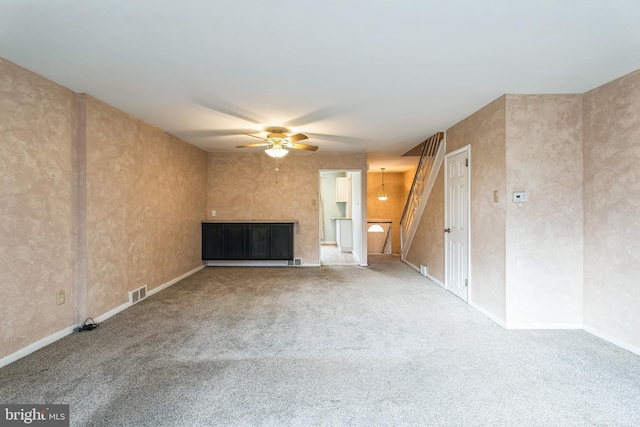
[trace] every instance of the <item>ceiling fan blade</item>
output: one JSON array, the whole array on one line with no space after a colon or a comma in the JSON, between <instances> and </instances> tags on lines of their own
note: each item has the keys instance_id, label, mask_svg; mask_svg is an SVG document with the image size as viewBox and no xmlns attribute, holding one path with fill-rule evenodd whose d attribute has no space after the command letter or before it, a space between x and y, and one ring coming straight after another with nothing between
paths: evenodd
<instances>
[{"instance_id":1,"label":"ceiling fan blade","mask_svg":"<svg viewBox=\"0 0 640 427\"><path fill-rule=\"evenodd\" d=\"M317 146L302 144L295 143L290 143L284 148L290 148L302 150L313 151L319 150Z\"/></svg>"},{"instance_id":2,"label":"ceiling fan blade","mask_svg":"<svg viewBox=\"0 0 640 427\"><path fill-rule=\"evenodd\" d=\"M246 148L259 147L272 145L268 142L263 142L265 143L257 143L249 144L238 146L235 147L237 148Z\"/></svg>"},{"instance_id":3,"label":"ceiling fan blade","mask_svg":"<svg viewBox=\"0 0 640 427\"><path fill-rule=\"evenodd\" d=\"M245 109L230 102L219 99L213 102L200 99L192 99L192 101L201 106L223 114L256 124L264 123L266 119L255 113L249 110Z\"/></svg>"},{"instance_id":4,"label":"ceiling fan blade","mask_svg":"<svg viewBox=\"0 0 640 427\"><path fill-rule=\"evenodd\" d=\"M201 138L218 137L227 136L244 135L254 133L259 133L259 131L252 129L197 129L195 130L176 131L175 134L185 137L197 138Z\"/></svg>"},{"instance_id":5,"label":"ceiling fan blade","mask_svg":"<svg viewBox=\"0 0 640 427\"><path fill-rule=\"evenodd\" d=\"M308 136L304 134L300 133L299 133L286 138L291 142L295 142L303 140L308 139Z\"/></svg>"},{"instance_id":6,"label":"ceiling fan blade","mask_svg":"<svg viewBox=\"0 0 640 427\"><path fill-rule=\"evenodd\" d=\"M310 112L303 115L290 120L284 124L287 126L291 126L295 127L302 126L312 123L317 122L331 118L345 113L348 109L348 107L343 105L333 105L331 106L327 106Z\"/></svg>"},{"instance_id":7,"label":"ceiling fan blade","mask_svg":"<svg viewBox=\"0 0 640 427\"><path fill-rule=\"evenodd\" d=\"M269 141L265 138L260 136L249 134L251 133L247 133L244 135L249 136L260 139L265 141ZM256 133L260 133L258 132L253 132Z\"/></svg>"},{"instance_id":8,"label":"ceiling fan blade","mask_svg":"<svg viewBox=\"0 0 640 427\"><path fill-rule=\"evenodd\" d=\"M315 139L330 140L334 142L355 144L358 145L363 144L361 143L365 140L361 138L339 135L327 134L307 132L309 136Z\"/></svg>"}]
</instances>

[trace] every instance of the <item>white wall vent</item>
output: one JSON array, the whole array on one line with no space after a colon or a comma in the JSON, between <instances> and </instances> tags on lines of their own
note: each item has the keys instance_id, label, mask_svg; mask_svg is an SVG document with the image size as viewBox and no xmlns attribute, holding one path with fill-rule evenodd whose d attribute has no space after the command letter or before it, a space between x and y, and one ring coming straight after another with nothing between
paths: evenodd
<instances>
[{"instance_id":1,"label":"white wall vent","mask_svg":"<svg viewBox=\"0 0 640 427\"><path fill-rule=\"evenodd\" d=\"M145 285L141 287L131 291L129 291L129 302L133 304L134 304L146 298L147 294L147 286L145 283Z\"/></svg>"},{"instance_id":2,"label":"white wall vent","mask_svg":"<svg viewBox=\"0 0 640 427\"><path fill-rule=\"evenodd\" d=\"M424 275L422 276L427 276L428 272L428 267L424 265L420 264L420 274Z\"/></svg>"},{"instance_id":3,"label":"white wall vent","mask_svg":"<svg viewBox=\"0 0 640 427\"><path fill-rule=\"evenodd\" d=\"M287 261L287 265L292 266L301 266L302 264L301 258L294 258L293 260L289 260Z\"/></svg>"}]
</instances>

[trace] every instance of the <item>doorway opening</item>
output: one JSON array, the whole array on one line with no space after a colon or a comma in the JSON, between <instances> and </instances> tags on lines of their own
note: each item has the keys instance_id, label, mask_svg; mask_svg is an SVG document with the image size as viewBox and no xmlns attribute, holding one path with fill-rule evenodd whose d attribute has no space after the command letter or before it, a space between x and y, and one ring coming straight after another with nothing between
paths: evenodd
<instances>
[{"instance_id":1,"label":"doorway opening","mask_svg":"<svg viewBox=\"0 0 640 427\"><path fill-rule=\"evenodd\" d=\"M366 265L366 251L362 252L366 246L366 234L363 229L364 208L362 186L362 170L321 170L319 178L320 185L319 192L319 229L320 265Z\"/></svg>"},{"instance_id":2,"label":"doorway opening","mask_svg":"<svg viewBox=\"0 0 640 427\"><path fill-rule=\"evenodd\" d=\"M369 254L391 254L392 252L391 242L392 220L367 220L368 229L367 230L367 248Z\"/></svg>"}]
</instances>

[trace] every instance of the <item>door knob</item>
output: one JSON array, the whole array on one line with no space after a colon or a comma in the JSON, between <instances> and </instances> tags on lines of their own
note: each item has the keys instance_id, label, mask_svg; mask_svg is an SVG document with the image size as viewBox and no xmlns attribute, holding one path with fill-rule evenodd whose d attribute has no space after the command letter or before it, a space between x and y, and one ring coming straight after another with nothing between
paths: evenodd
<instances>
[{"instance_id":1,"label":"door knob","mask_svg":"<svg viewBox=\"0 0 640 427\"><path fill-rule=\"evenodd\" d=\"M450 228L447 228L443 231L446 233L450 233Z\"/></svg>"}]
</instances>

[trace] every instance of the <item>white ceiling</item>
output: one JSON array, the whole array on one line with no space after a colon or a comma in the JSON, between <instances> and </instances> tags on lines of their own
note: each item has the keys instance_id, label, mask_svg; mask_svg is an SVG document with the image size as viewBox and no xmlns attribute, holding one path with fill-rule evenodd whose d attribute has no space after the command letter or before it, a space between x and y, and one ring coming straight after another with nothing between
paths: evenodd
<instances>
[{"instance_id":1,"label":"white ceiling","mask_svg":"<svg viewBox=\"0 0 640 427\"><path fill-rule=\"evenodd\" d=\"M238 150L233 147L258 141L241 133L284 124L293 132L305 132L311 137L306 143L320 146L319 152L367 151L371 169L404 170L415 162L398 157L437 131L444 130L505 93L581 93L640 68L640 0L491 0L338 0L316 1L294 0L54 0L0 0L0 55L77 92L85 92L189 142L211 151ZM232 131L241 135L221 136Z\"/></svg>"}]
</instances>

